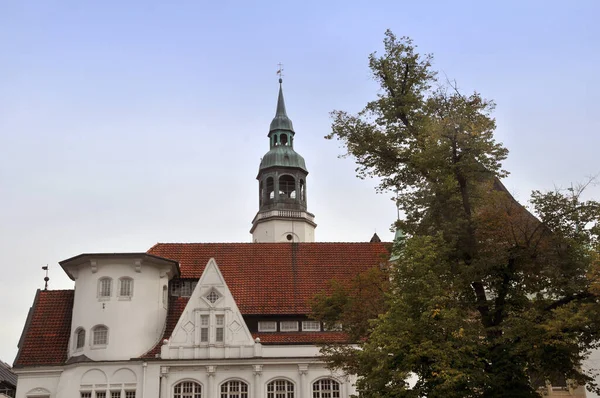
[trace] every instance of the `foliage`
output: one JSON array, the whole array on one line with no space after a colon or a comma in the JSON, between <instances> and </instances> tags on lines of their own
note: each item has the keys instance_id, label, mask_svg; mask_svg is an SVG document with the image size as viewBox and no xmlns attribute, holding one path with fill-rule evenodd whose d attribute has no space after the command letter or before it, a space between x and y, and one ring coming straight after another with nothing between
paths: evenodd
<instances>
[{"instance_id":1,"label":"foliage","mask_svg":"<svg viewBox=\"0 0 600 398\"><path fill-rule=\"evenodd\" d=\"M599 258L600 204L580 199L585 186L547 193L533 192L530 210L518 204L499 181L507 174L500 166L508 151L494 140L493 103L476 94L464 95L453 84L439 82L432 68L432 55L419 55L410 38L397 39L389 30L384 40L385 54L372 54L368 61L374 77L381 86L381 94L356 115L334 110L331 138L339 139L357 162L359 177L380 176L382 190L393 190L406 218L398 224L409 236L398 245L388 287L380 288L381 298L366 311L359 287L366 277L357 278L351 286L334 286L332 295L321 295L314 300L315 316L328 322L341 322L356 345L327 345L322 351L330 365L358 375L357 387L362 397L538 397L537 384L562 376L595 389L592 376L581 370L581 362L600 337L600 263ZM415 386L409 386L405 380L412 374L418 378Z\"/></svg>"}]
</instances>

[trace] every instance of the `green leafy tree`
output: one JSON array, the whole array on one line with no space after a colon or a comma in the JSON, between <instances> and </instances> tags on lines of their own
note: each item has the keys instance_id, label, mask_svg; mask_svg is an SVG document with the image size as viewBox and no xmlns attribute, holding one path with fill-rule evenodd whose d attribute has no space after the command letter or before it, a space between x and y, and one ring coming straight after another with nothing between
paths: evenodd
<instances>
[{"instance_id":1,"label":"green leafy tree","mask_svg":"<svg viewBox=\"0 0 600 398\"><path fill-rule=\"evenodd\" d=\"M398 38L389 31L385 35L383 55L371 54L368 61L374 78L382 86L379 96L356 115L334 110L332 132L326 138L340 140L357 163L358 177L376 176L381 179L380 189L393 191L406 218L398 224L409 236L397 245L388 286L381 290L383 303L377 316L371 311L362 311L354 288L334 289L334 294L317 296L314 305L316 317L331 322L340 321L351 334L355 345L328 345L322 351L331 366L359 375L357 387L362 397L538 397L537 384L563 377L596 389L592 376L581 369L582 361L600 338L600 309L598 305L600 206L596 201L581 201L582 187L548 193L534 192L528 209L518 204L499 181L507 174L500 166L508 151L494 139L495 122L491 115L495 104L476 93L465 95L449 82L439 82L432 66L432 56L419 54L410 38ZM413 387L407 383L408 375L417 380Z\"/></svg>"}]
</instances>

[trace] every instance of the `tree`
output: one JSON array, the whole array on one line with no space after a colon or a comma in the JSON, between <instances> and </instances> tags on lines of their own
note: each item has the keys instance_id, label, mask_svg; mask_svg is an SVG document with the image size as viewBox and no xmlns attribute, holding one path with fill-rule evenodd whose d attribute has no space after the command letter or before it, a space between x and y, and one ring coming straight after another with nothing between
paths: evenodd
<instances>
[{"instance_id":1,"label":"tree","mask_svg":"<svg viewBox=\"0 0 600 398\"><path fill-rule=\"evenodd\" d=\"M388 288L378 317L371 316L367 327L361 327L362 336L353 336L357 345L329 345L322 351L330 365L358 375L357 387L363 397L538 397L535 384L561 376L594 389L593 375L581 370L582 361L600 338L599 277L600 204L580 199L584 187L547 193L533 192L529 210L515 201L499 180L508 174L500 167L508 152L494 137L493 102L484 99L477 93L465 95L454 84L439 82L432 66L433 56L418 54L412 40L385 34L383 55L371 54L368 61L374 78L381 86L381 94L356 115L334 110L332 132L325 138L341 140L349 156L356 158L358 177L376 176L381 178L380 190L392 190L406 218L396 224L409 236L397 245ZM333 296L321 296L315 300L316 317L332 322L332 313L348 328L352 313L361 311L346 304L324 316ZM406 381L411 373L417 377L416 385L410 389ZM338 291L337 302L351 303Z\"/></svg>"}]
</instances>

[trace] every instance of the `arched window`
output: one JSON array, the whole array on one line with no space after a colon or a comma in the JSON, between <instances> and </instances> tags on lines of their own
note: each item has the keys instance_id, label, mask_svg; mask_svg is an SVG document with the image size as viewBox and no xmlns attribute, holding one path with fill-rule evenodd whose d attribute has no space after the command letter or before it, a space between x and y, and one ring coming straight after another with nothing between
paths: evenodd
<instances>
[{"instance_id":1,"label":"arched window","mask_svg":"<svg viewBox=\"0 0 600 398\"><path fill-rule=\"evenodd\" d=\"M99 279L98 284L98 297L101 298L107 298L111 297L112 291L112 279L108 277L104 277Z\"/></svg>"},{"instance_id":2,"label":"arched window","mask_svg":"<svg viewBox=\"0 0 600 398\"><path fill-rule=\"evenodd\" d=\"M264 190L263 181L260 181L259 186L259 206L261 206L263 205L264 197Z\"/></svg>"},{"instance_id":3,"label":"arched window","mask_svg":"<svg viewBox=\"0 0 600 398\"><path fill-rule=\"evenodd\" d=\"M303 179L300 179L300 199L302 202L306 202L305 189L305 183Z\"/></svg>"},{"instance_id":4,"label":"arched window","mask_svg":"<svg viewBox=\"0 0 600 398\"><path fill-rule=\"evenodd\" d=\"M248 386L245 382L237 380L231 380L226 382L221 385L221 389L220 398L248 398Z\"/></svg>"},{"instance_id":5,"label":"arched window","mask_svg":"<svg viewBox=\"0 0 600 398\"><path fill-rule=\"evenodd\" d=\"M75 348L78 349L83 348L85 344L85 329L81 328L78 328L75 332Z\"/></svg>"},{"instance_id":6,"label":"arched window","mask_svg":"<svg viewBox=\"0 0 600 398\"><path fill-rule=\"evenodd\" d=\"M274 181L273 177L268 177L266 181L266 185L267 193L269 199L274 199Z\"/></svg>"},{"instance_id":7,"label":"arched window","mask_svg":"<svg viewBox=\"0 0 600 398\"><path fill-rule=\"evenodd\" d=\"M124 298L131 298L133 294L133 279L129 277L124 277L119 279L119 297Z\"/></svg>"},{"instance_id":8,"label":"arched window","mask_svg":"<svg viewBox=\"0 0 600 398\"><path fill-rule=\"evenodd\" d=\"M286 146L288 145L288 138L287 134L281 134L280 138L281 142L281 145Z\"/></svg>"},{"instance_id":9,"label":"arched window","mask_svg":"<svg viewBox=\"0 0 600 398\"><path fill-rule=\"evenodd\" d=\"M278 140L278 135L274 134L273 137L273 144L274 146L278 146L279 145Z\"/></svg>"},{"instance_id":10,"label":"arched window","mask_svg":"<svg viewBox=\"0 0 600 398\"><path fill-rule=\"evenodd\" d=\"M271 382L267 384L267 398L294 398L294 384L287 380L283 379L279 379Z\"/></svg>"},{"instance_id":11,"label":"arched window","mask_svg":"<svg viewBox=\"0 0 600 398\"><path fill-rule=\"evenodd\" d=\"M98 325L93 328L92 333L92 346L103 346L107 345L108 341L108 329L106 326L102 325Z\"/></svg>"},{"instance_id":12,"label":"arched window","mask_svg":"<svg viewBox=\"0 0 600 398\"><path fill-rule=\"evenodd\" d=\"M198 383L190 381L185 381L179 383L174 386L174 393L173 398L201 398L202 386Z\"/></svg>"},{"instance_id":13,"label":"arched window","mask_svg":"<svg viewBox=\"0 0 600 398\"><path fill-rule=\"evenodd\" d=\"M332 379L320 379L313 383L313 398L340 398L340 384L336 381Z\"/></svg>"},{"instance_id":14,"label":"arched window","mask_svg":"<svg viewBox=\"0 0 600 398\"><path fill-rule=\"evenodd\" d=\"M295 180L293 176L289 175L282 175L279 179L279 191L280 197L284 198L288 198L295 199L296 195Z\"/></svg>"}]
</instances>

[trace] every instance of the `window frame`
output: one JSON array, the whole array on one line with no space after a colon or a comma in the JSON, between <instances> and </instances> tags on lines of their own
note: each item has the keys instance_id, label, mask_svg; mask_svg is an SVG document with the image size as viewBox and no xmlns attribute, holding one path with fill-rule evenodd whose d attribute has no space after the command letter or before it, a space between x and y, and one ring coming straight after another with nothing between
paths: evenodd
<instances>
[{"instance_id":1,"label":"window frame","mask_svg":"<svg viewBox=\"0 0 600 398\"><path fill-rule=\"evenodd\" d=\"M282 377L270 380L266 385L267 398L295 398L296 387L294 382L286 378L280 378ZM277 383L283 383L285 389L281 390L277 390Z\"/></svg>"},{"instance_id":2,"label":"window frame","mask_svg":"<svg viewBox=\"0 0 600 398\"><path fill-rule=\"evenodd\" d=\"M306 321L302 321L302 331L313 332L320 332L321 330L321 324L319 321L311 320L304 320ZM315 324L319 326L315 329L316 328L310 328L306 326L308 324Z\"/></svg>"},{"instance_id":3,"label":"window frame","mask_svg":"<svg viewBox=\"0 0 600 398\"><path fill-rule=\"evenodd\" d=\"M113 283L112 277L105 276L98 279L97 296L97 298L101 301L110 300L112 296L113 291L112 287ZM104 281L108 281L108 294L102 294L105 293L105 292L103 288L103 282L106 282Z\"/></svg>"},{"instance_id":4,"label":"window frame","mask_svg":"<svg viewBox=\"0 0 600 398\"><path fill-rule=\"evenodd\" d=\"M250 398L249 387L249 383L241 379L237 378L225 380L219 385L218 398ZM232 383L239 383L239 391L233 391L228 387ZM227 386L227 391L223 391L223 386ZM245 390L243 389L245 385Z\"/></svg>"},{"instance_id":5,"label":"window frame","mask_svg":"<svg viewBox=\"0 0 600 398\"><path fill-rule=\"evenodd\" d=\"M173 386L172 390L173 398L201 398L204 392L204 388L201 382L197 382L199 381L186 379L180 381ZM194 391L190 392L183 392L183 384L190 383L194 386ZM182 390L179 393L174 390L179 386L182 386ZM196 387L199 387L199 392L195 391Z\"/></svg>"},{"instance_id":6,"label":"window frame","mask_svg":"<svg viewBox=\"0 0 600 398\"><path fill-rule=\"evenodd\" d=\"M258 331L261 332L277 332L278 328L277 321L258 321ZM274 328L265 327L265 324L273 324L274 326Z\"/></svg>"},{"instance_id":7,"label":"window frame","mask_svg":"<svg viewBox=\"0 0 600 398\"><path fill-rule=\"evenodd\" d=\"M299 330L299 322L297 321L293 321L287 320L285 321L280 321L279 328L280 332L286 333L289 332L298 332ZM295 325L295 327L293 328L288 328L288 326L283 327L285 326L283 325Z\"/></svg>"},{"instance_id":8,"label":"window frame","mask_svg":"<svg viewBox=\"0 0 600 398\"><path fill-rule=\"evenodd\" d=\"M86 334L85 328L81 327L77 327L75 331L74 336L74 351L78 351L82 350L85 346ZM80 346L79 342L80 342L79 336L80 338L80 333L83 333L83 336L82 341Z\"/></svg>"},{"instance_id":9,"label":"window frame","mask_svg":"<svg viewBox=\"0 0 600 398\"><path fill-rule=\"evenodd\" d=\"M311 390L313 398L341 398L342 394L342 383L335 379L331 377L324 377L316 380L311 383ZM322 389L322 384L325 380L331 382L331 386L337 385L337 390L333 388L327 389ZM314 389L316 385L318 385L318 389Z\"/></svg>"},{"instance_id":10,"label":"window frame","mask_svg":"<svg viewBox=\"0 0 600 398\"><path fill-rule=\"evenodd\" d=\"M90 345L92 349L96 349L105 348L107 347L109 340L109 328L105 325L96 325L91 329L92 331L92 335L90 341ZM96 343L96 334L99 330L100 329L104 329L106 337L105 338L105 342L103 343Z\"/></svg>"},{"instance_id":11,"label":"window frame","mask_svg":"<svg viewBox=\"0 0 600 398\"><path fill-rule=\"evenodd\" d=\"M118 294L118 298L121 300L129 300L133 297L134 289L134 279L130 277L126 276L127 277L123 277L119 278ZM123 292L123 282L126 282L125 281L129 283L129 294L122 294Z\"/></svg>"}]
</instances>

